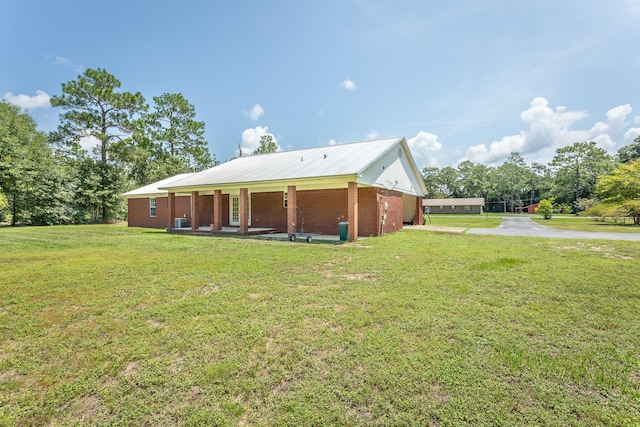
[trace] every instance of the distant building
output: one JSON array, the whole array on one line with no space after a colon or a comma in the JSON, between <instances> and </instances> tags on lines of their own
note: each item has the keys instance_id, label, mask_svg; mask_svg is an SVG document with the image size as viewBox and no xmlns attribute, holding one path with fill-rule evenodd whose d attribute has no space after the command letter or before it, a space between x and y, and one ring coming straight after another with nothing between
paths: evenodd
<instances>
[{"instance_id":1,"label":"distant building","mask_svg":"<svg viewBox=\"0 0 640 427\"><path fill-rule=\"evenodd\" d=\"M424 213L439 214L482 214L485 202L485 198L449 198L445 199L423 199L423 207Z\"/></svg>"},{"instance_id":2,"label":"distant building","mask_svg":"<svg viewBox=\"0 0 640 427\"><path fill-rule=\"evenodd\" d=\"M518 208L517 209L518 212L522 213L535 214L537 210L539 203L535 203L530 205Z\"/></svg>"}]
</instances>

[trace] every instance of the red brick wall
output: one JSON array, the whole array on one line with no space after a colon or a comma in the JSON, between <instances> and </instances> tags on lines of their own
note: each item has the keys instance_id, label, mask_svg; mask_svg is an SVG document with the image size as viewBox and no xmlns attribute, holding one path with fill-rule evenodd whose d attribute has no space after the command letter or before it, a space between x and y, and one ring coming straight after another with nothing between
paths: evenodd
<instances>
[{"instance_id":1,"label":"red brick wall","mask_svg":"<svg viewBox=\"0 0 640 427\"><path fill-rule=\"evenodd\" d=\"M200 196L199 209L200 226L209 226L214 221L213 206L213 202L214 198L213 195L207 195L203 196Z\"/></svg>"},{"instance_id":2,"label":"red brick wall","mask_svg":"<svg viewBox=\"0 0 640 427\"><path fill-rule=\"evenodd\" d=\"M297 191L297 202L298 210L303 212L305 221L304 228L306 232L334 235L338 234L338 222L347 221L347 189L330 189L326 190L315 190ZM380 234L380 222L383 207L379 203L388 202L387 217L384 234L402 229L403 207L402 193L377 188L361 187L358 191L358 236L374 236ZM275 228L278 232L287 232L287 215L283 203L283 192L251 193L251 227ZM167 197L157 197L156 202L156 218L149 217L149 198L128 199L128 222L131 227L166 228L167 222ZM213 196L199 196L200 226L207 226L213 222ZM190 224L190 196L177 196L175 204L175 217L182 217L186 214ZM229 195L222 195L222 226L229 226ZM297 214L297 225L301 226L302 216Z\"/></svg>"},{"instance_id":3,"label":"red brick wall","mask_svg":"<svg viewBox=\"0 0 640 427\"><path fill-rule=\"evenodd\" d=\"M168 221L168 209L167 197L156 197L156 217L149 217L149 198L132 198L128 199L128 226L133 227L158 228L166 228ZM185 213L189 218L190 206L190 200L189 196L179 196L174 199L176 200L175 213L176 217L183 217Z\"/></svg>"},{"instance_id":4,"label":"red brick wall","mask_svg":"<svg viewBox=\"0 0 640 427\"><path fill-rule=\"evenodd\" d=\"M358 231L358 235L362 237L379 235L379 216L378 189L372 187L358 188L358 223L359 227Z\"/></svg>"},{"instance_id":5,"label":"red brick wall","mask_svg":"<svg viewBox=\"0 0 640 427\"><path fill-rule=\"evenodd\" d=\"M299 212L302 211L304 218L304 228L305 232L335 235L339 234L338 227L338 222L347 221L347 189L330 189L328 190L313 190L297 191L297 204L298 208L297 223L299 228L302 224L302 217Z\"/></svg>"},{"instance_id":6,"label":"red brick wall","mask_svg":"<svg viewBox=\"0 0 640 427\"><path fill-rule=\"evenodd\" d=\"M251 223L252 227L267 228L272 228L276 229L280 232L287 232L287 211L283 203L284 192L266 192L262 193L251 193Z\"/></svg>"},{"instance_id":7,"label":"red brick wall","mask_svg":"<svg viewBox=\"0 0 640 427\"><path fill-rule=\"evenodd\" d=\"M388 206L386 212L387 215L384 227L384 233L391 233L402 229L403 225L403 215L404 211L403 206L403 197L402 193L395 191L390 191L382 189L378 189L378 196L381 197L380 218L384 212L384 203L386 202Z\"/></svg>"}]
</instances>

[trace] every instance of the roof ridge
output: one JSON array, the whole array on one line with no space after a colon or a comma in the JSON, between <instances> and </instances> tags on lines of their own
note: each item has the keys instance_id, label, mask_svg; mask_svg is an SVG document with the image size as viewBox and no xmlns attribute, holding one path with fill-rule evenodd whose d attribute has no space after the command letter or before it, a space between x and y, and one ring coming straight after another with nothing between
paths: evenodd
<instances>
[{"instance_id":1,"label":"roof ridge","mask_svg":"<svg viewBox=\"0 0 640 427\"><path fill-rule=\"evenodd\" d=\"M390 140L398 140L404 138L401 136L393 136L389 137L371 139L367 140L355 141L325 145L315 147L299 148L290 150L286 150L269 153L264 153L245 155L231 160L234 160L240 158L245 158L286 153L290 153L304 151L324 149L332 147L341 146L353 145L357 144L368 143L379 141Z\"/></svg>"}]
</instances>

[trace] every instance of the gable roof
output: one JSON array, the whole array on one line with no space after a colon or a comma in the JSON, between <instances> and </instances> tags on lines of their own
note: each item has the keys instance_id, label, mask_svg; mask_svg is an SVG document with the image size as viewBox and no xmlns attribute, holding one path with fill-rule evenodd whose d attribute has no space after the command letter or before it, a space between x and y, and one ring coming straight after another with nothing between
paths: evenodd
<instances>
[{"instance_id":1,"label":"gable roof","mask_svg":"<svg viewBox=\"0 0 640 427\"><path fill-rule=\"evenodd\" d=\"M162 196L167 194L167 191L158 187L162 187L171 185L175 182L187 177L196 174L194 173L182 173L144 186L130 191L123 194L123 196L128 197L146 197Z\"/></svg>"},{"instance_id":2,"label":"gable roof","mask_svg":"<svg viewBox=\"0 0 640 427\"><path fill-rule=\"evenodd\" d=\"M420 187L421 193L427 192L421 178L404 137L389 138L334 145L266 154L240 157L206 170L163 185L157 185L162 190L186 190L190 187L239 184L260 182L298 180L346 176L357 177L378 160L397 147L401 147L406 156L413 181Z\"/></svg>"}]
</instances>

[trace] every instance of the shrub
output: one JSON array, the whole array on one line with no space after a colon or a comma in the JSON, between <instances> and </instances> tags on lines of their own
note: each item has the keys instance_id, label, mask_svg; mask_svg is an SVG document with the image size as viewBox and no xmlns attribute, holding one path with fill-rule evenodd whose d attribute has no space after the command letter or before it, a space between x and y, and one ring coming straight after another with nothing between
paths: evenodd
<instances>
[{"instance_id":1,"label":"shrub","mask_svg":"<svg viewBox=\"0 0 640 427\"><path fill-rule=\"evenodd\" d=\"M539 203L538 207L536 208L536 212L543 216L544 219L551 219L553 211L553 206L550 200L546 199L542 199Z\"/></svg>"}]
</instances>

